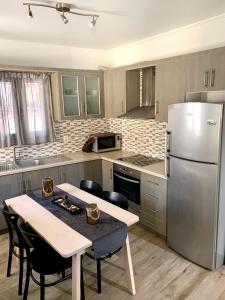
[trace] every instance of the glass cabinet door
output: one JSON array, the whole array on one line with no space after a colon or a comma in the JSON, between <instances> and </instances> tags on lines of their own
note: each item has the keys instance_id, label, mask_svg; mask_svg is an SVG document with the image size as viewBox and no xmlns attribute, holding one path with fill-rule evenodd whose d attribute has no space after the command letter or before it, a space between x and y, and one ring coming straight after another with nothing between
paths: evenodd
<instances>
[{"instance_id":1,"label":"glass cabinet door","mask_svg":"<svg viewBox=\"0 0 225 300\"><path fill-rule=\"evenodd\" d=\"M63 75L61 76L62 84L63 108L64 114L65 117L80 116L80 106L79 95L78 80L78 76L74 75Z\"/></svg>"},{"instance_id":2,"label":"glass cabinet door","mask_svg":"<svg viewBox=\"0 0 225 300\"><path fill-rule=\"evenodd\" d=\"M95 75L87 75L84 77L85 83L85 104L86 114L89 115L99 115L101 114L100 97L100 80L99 76Z\"/></svg>"}]
</instances>

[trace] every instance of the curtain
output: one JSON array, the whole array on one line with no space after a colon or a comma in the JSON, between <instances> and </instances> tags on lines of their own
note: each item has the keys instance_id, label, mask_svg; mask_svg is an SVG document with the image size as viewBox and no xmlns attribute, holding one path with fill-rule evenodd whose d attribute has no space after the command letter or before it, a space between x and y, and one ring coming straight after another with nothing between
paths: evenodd
<instances>
[{"instance_id":1,"label":"curtain","mask_svg":"<svg viewBox=\"0 0 225 300\"><path fill-rule=\"evenodd\" d=\"M16 145L32 145L46 143L55 141L55 137L53 125L52 109L51 102L50 75L45 73L32 73L10 72L0 72L0 148Z\"/></svg>"}]
</instances>

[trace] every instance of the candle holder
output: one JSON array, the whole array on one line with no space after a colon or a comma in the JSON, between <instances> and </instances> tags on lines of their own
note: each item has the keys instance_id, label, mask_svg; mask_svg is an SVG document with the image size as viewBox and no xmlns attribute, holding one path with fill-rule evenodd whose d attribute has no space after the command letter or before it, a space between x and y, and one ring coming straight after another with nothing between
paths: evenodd
<instances>
[{"instance_id":1,"label":"candle holder","mask_svg":"<svg viewBox=\"0 0 225 300\"><path fill-rule=\"evenodd\" d=\"M46 177L42 179L42 195L45 197L49 197L54 195L53 184L53 179L50 177Z\"/></svg>"},{"instance_id":2,"label":"candle holder","mask_svg":"<svg viewBox=\"0 0 225 300\"><path fill-rule=\"evenodd\" d=\"M97 205L98 204L91 203L93 204L89 204L86 206L86 210L87 222L89 224L97 224L99 222L100 216L100 211Z\"/></svg>"}]
</instances>

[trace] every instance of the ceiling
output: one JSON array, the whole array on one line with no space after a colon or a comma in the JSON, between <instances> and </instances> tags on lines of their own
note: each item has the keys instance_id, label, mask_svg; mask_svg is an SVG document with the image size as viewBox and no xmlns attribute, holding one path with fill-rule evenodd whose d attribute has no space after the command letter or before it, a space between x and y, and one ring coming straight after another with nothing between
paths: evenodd
<instances>
[{"instance_id":1,"label":"ceiling","mask_svg":"<svg viewBox=\"0 0 225 300\"><path fill-rule=\"evenodd\" d=\"M5 1L1 1L0 20L0 38L7 39L23 40L23 41L47 43L97 49L111 48L130 43L158 34L211 17L225 13L225 0L120 0L68 0L65 2L81 6L95 10L107 11L112 13L100 13L101 17L98 20L95 28L91 30L88 25L90 18L81 17L73 15L68 15L69 23L65 25L55 10L45 8L35 7L32 9L34 16L33 20L27 17L27 8L22 5L23 0L9 0Z\"/></svg>"}]
</instances>

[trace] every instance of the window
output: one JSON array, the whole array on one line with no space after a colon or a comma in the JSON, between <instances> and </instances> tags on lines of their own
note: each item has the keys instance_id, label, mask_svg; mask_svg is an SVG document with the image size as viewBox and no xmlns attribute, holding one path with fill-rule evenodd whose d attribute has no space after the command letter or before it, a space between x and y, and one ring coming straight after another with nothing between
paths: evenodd
<instances>
[{"instance_id":1,"label":"window","mask_svg":"<svg viewBox=\"0 0 225 300\"><path fill-rule=\"evenodd\" d=\"M11 134L15 134L15 126L14 113L12 97L12 90L11 83L9 82L0 82L1 100L2 98L1 109L2 109L1 114L5 117L0 118L0 132L4 132L3 131L4 126L7 126L8 130ZM6 121L7 119L7 123Z\"/></svg>"},{"instance_id":2,"label":"window","mask_svg":"<svg viewBox=\"0 0 225 300\"><path fill-rule=\"evenodd\" d=\"M17 144L37 144L50 142L55 140L53 125L51 103L50 81L49 74L41 73L30 73L0 72L0 147L11 146Z\"/></svg>"}]
</instances>

